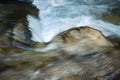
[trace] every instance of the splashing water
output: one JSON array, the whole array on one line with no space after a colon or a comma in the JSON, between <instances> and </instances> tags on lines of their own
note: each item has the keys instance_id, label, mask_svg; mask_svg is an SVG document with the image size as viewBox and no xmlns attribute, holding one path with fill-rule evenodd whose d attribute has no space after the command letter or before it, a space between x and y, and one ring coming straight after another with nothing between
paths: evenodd
<instances>
[{"instance_id":1,"label":"splashing water","mask_svg":"<svg viewBox=\"0 0 120 80\"><path fill-rule=\"evenodd\" d=\"M101 16L104 14L110 14L110 12L109 11L115 7L111 5L114 3L112 2L116 3L115 2L114 0L105 0L107 1L101 0L45 0L47 1L41 0L34 0L33 3L39 10L39 19L37 19L32 16L28 15L27 18L29 22L29 29L31 30L32 34L32 40L38 42L47 42L51 41L54 36L64 31L74 27L87 26L89 26L95 28L99 30L106 36L113 35L113 34L116 35L120 36L119 32L120 30L120 26L118 25L113 24L108 22L106 22L100 19L100 15ZM120 0L116 0L116 2L119 2Z\"/></svg>"}]
</instances>

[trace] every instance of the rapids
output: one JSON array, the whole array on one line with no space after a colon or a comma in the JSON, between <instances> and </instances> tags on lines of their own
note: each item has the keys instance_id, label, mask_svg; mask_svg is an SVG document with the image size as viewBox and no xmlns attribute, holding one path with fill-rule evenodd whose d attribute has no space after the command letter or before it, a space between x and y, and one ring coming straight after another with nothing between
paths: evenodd
<instances>
[{"instance_id":1,"label":"rapids","mask_svg":"<svg viewBox=\"0 0 120 80\"><path fill-rule=\"evenodd\" d=\"M4 0L0 2L0 80L120 80L120 31L120 0Z\"/></svg>"},{"instance_id":2,"label":"rapids","mask_svg":"<svg viewBox=\"0 0 120 80\"><path fill-rule=\"evenodd\" d=\"M44 42L46 43L51 41L53 37L62 32L75 27L85 26L89 26L96 29L100 30L105 36L114 35L120 36L119 32L120 30L120 25L116 25L111 23L107 21L102 20L101 17L102 16L105 14L108 15L112 15L112 10L116 8L119 8L120 6L118 5L120 2L119 0L114 1L114 0L79 0L45 0L47 1L41 0L33 0L33 2L32 4L36 6L39 10L39 15L38 19L33 17L33 16L28 15L27 20L28 18L29 24L29 29L32 33L32 40L38 42Z\"/></svg>"}]
</instances>

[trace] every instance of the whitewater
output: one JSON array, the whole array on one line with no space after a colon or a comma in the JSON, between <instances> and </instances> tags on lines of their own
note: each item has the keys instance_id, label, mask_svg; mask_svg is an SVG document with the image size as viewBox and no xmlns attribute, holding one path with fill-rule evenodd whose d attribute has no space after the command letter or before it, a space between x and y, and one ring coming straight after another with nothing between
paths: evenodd
<instances>
[{"instance_id":1,"label":"whitewater","mask_svg":"<svg viewBox=\"0 0 120 80\"><path fill-rule=\"evenodd\" d=\"M101 17L103 14L111 15L111 10L117 7L120 7L115 5L120 2L120 0L33 0L32 4L39 10L39 13L38 18L33 17L35 16L28 15L27 17L29 29L30 30L32 34L32 38L31 39L36 42L45 43L50 42L53 38L55 36L62 32L72 28L84 26L88 26L96 29L101 31L104 35L105 36L115 35L120 37L119 30L120 32L120 25L116 25L109 22L105 21L102 20Z\"/></svg>"}]
</instances>

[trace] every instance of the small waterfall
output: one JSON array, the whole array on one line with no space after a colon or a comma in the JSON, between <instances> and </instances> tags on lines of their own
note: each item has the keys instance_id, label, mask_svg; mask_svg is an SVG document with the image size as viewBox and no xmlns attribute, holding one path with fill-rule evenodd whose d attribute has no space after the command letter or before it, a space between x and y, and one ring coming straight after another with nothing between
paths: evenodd
<instances>
[{"instance_id":1,"label":"small waterfall","mask_svg":"<svg viewBox=\"0 0 120 80\"><path fill-rule=\"evenodd\" d=\"M106 21L103 21L100 17L104 14L111 14L110 11L116 6L113 6L113 1L114 3L114 4L120 1L120 0L115 0L117 1L111 0L76 0L45 0L47 1L41 0L33 0L33 2L32 4L36 6L39 10L39 19L37 19L30 15L28 15L27 20L28 18L29 26L30 31L31 29L32 35L32 40L38 42L47 42L51 41L54 36L62 32L71 28L83 26L89 26L95 28L99 30L106 36L112 35L116 35L120 36L119 32L120 30L120 26L118 25L113 24Z\"/></svg>"}]
</instances>

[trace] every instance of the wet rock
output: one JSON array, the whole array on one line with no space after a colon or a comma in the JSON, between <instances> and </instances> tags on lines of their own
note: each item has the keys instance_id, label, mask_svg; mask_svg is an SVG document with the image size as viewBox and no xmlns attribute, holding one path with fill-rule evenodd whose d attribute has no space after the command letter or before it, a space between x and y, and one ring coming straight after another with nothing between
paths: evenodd
<instances>
[{"instance_id":1,"label":"wet rock","mask_svg":"<svg viewBox=\"0 0 120 80\"><path fill-rule=\"evenodd\" d=\"M21 42L26 43L30 43L30 39L31 37L30 33L23 24L20 23L16 25L13 29L13 35L14 33L13 39L14 39Z\"/></svg>"},{"instance_id":2,"label":"wet rock","mask_svg":"<svg viewBox=\"0 0 120 80\"><path fill-rule=\"evenodd\" d=\"M39 43L34 46L39 47L45 47L44 49L47 47L51 47L51 45L58 47L49 50L49 49L42 52L43 51L38 52L34 51L29 51L25 50L17 49L11 46L9 47L11 48L4 48L6 49L1 48L0 53L1 53L0 58L1 63L2 65L0 66L1 70L0 74L1 80L50 80L54 80L52 79L59 80L109 80L112 75L112 80L116 79L117 78L119 80L119 75L118 71L120 66L120 54L119 56L120 50L118 49L110 48L115 46L114 45L109 41L98 31L94 29L88 27L82 28L84 27L81 28L77 28L69 30L60 34L55 37L54 38L51 43L41 45L40 43ZM26 36L22 36L24 32L24 28L20 28L21 24L14 29L13 30L14 34L13 38L19 41L24 42ZM92 54L92 53L96 53L97 54ZM19 30L18 32L16 31ZM88 54L90 55L85 55ZM83 55L85 56L80 56Z\"/></svg>"},{"instance_id":3,"label":"wet rock","mask_svg":"<svg viewBox=\"0 0 120 80\"><path fill-rule=\"evenodd\" d=\"M0 65L0 80L120 80L119 73L120 75L120 57L119 40L116 38L105 38L100 31L87 27L77 28L71 29L60 34L54 37L52 41L51 42L46 44L36 43L34 46L30 40L30 36L31 38L29 31L27 30L27 26L26 15L28 14L37 15L37 10L31 6L30 8L30 5L21 3L16 3L18 4L0 4ZM34 48L42 48L41 50L37 49L41 52L38 52L34 51ZM32 47L33 50L27 50L26 48ZM24 12L22 13L20 15L20 12ZM85 54L90 54L88 55ZM85 55L83 56L80 55Z\"/></svg>"},{"instance_id":4,"label":"wet rock","mask_svg":"<svg viewBox=\"0 0 120 80\"><path fill-rule=\"evenodd\" d=\"M48 51L53 49L54 50L61 50L65 51L70 54L79 54L83 55L88 54L95 53L103 51L108 50L113 47L112 43L105 38L100 31L97 30L89 27L79 27L81 28L77 28L71 29L67 31L63 32L55 37L53 39L48 45L47 47L42 50L36 49L37 52L37 50L40 51L45 51L49 50Z\"/></svg>"},{"instance_id":5,"label":"wet rock","mask_svg":"<svg viewBox=\"0 0 120 80\"><path fill-rule=\"evenodd\" d=\"M120 38L117 36L115 36L111 35L113 36L108 36L107 38L114 46L114 47L119 49L120 48L119 44L120 46Z\"/></svg>"},{"instance_id":6,"label":"wet rock","mask_svg":"<svg viewBox=\"0 0 120 80\"><path fill-rule=\"evenodd\" d=\"M109 80L108 77L110 77L112 75L116 75L117 77L118 73L117 72L117 76L116 73L116 72L114 74L114 71L119 71L119 68L117 68L117 64L118 66L120 63L113 60L113 57L112 59L113 54L111 53L112 55L111 57L107 55L102 53L103 54L95 54L90 56L86 56L77 58L77 60L74 59L77 57L78 57L78 55L74 56L71 56L71 58L67 58L67 56L65 59L61 60L60 58L56 58L56 60L47 62L47 64L44 62L46 61L44 61L40 63L40 62L38 63L40 67L37 67L37 69L33 74L31 78L33 80L40 80L38 79L48 80L46 79L51 80L55 79L58 80ZM116 64L113 63L116 62ZM119 61L118 59L117 61Z\"/></svg>"},{"instance_id":7,"label":"wet rock","mask_svg":"<svg viewBox=\"0 0 120 80\"><path fill-rule=\"evenodd\" d=\"M7 48L11 47L9 40L9 38L2 35L0 35L1 39L0 37L0 48Z\"/></svg>"},{"instance_id":8,"label":"wet rock","mask_svg":"<svg viewBox=\"0 0 120 80\"><path fill-rule=\"evenodd\" d=\"M10 4L2 4L1 2L0 7L0 38L1 36L0 43L1 41L0 46L1 47L9 47L13 46L18 48L26 46L29 46L29 44L33 44L33 41L31 41L31 34L29 30L28 29L28 23L26 17L29 13L29 15L33 15L37 17L36 14L37 16L37 9L33 6L31 4L23 3L19 3L19 2L15 4L14 3L15 2L13 1L11 1L12 3ZM7 1L2 1L5 2ZM10 1L10 0L8 1L10 2Z\"/></svg>"},{"instance_id":9,"label":"wet rock","mask_svg":"<svg viewBox=\"0 0 120 80\"><path fill-rule=\"evenodd\" d=\"M32 1L30 0L3 0L5 1L0 1L0 3L4 4L2 3L6 4L10 3L8 4L13 3L30 3Z\"/></svg>"}]
</instances>

